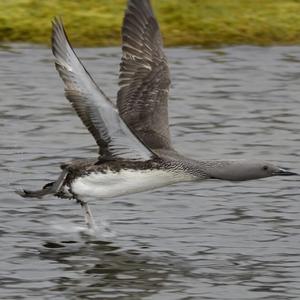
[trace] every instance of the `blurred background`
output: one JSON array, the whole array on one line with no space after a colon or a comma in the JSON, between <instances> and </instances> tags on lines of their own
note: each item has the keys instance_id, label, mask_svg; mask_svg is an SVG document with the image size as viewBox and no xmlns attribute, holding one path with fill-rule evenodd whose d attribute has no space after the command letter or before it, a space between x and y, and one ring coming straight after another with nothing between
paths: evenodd
<instances>
[{"instance_id":1,"label":"blurred background","mask_svg":"<svg viewBox=\"0 0 300 300\"><path fill-rule=\"evenodd\" d=\"M266 45L273 44L294 44L300 42L300 1L296 0L165 0L152 0L153 6L160 23L166 46L190 45L197 45L212 46L242 44ZM80 0L76 1L68 0L0 0L0 41L16 41L40 43L49 43L49 38L52 18L58 15L62 16L71 39L76 46L108 46L120 44L120 28L126 3L126 0Z\"/></svg>"}]
</instances>

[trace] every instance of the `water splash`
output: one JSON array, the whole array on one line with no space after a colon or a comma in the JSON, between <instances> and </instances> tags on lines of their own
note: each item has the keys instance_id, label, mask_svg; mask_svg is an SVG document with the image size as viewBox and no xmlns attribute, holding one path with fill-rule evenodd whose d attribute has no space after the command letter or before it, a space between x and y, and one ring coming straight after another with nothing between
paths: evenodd
<instances>
[{"instance_id":1,"label":"water splash","mask_svg":"<svg viewBox=\"0 0 300 300\"><path fill-rule=\"evenodd\" d=\"M59 232L66 233L83 233L88 235L91 236L99 238L111 238L116 237L117 233L113 230L110 223L106 220L102 219L95 222L95 224L94 228L88 228L85 224L79 225L77 223L64 220L63 222L61 219L58 221L54 221L49 224L53 229Z\"/></svg>"}]
</instances>

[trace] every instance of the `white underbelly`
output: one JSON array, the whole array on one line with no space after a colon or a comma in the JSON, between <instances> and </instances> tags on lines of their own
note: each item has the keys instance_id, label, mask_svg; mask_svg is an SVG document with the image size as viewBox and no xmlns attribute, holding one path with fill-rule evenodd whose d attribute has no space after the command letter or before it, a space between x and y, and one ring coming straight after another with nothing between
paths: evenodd
<instances>
[{"instance_id":1,"label":"white underbelly","mask_svg":"<svg viewBox=\"0 0 300 300\"><path fill-rule=\"evenodd\" d=\"M187 181L192 180L189 176L185 176L181 174L175 174L167 171L159 170L140 170L140 171L128 169L118 172L114 172L109 170L105 173L97 172L99 173L94 173L75 179L71 185L71 188L74 193L83 199L87 197L100 198L105 198L114 197L122 195L136 193L161 187L182 181Z\"/></svg>"}]
</instances>

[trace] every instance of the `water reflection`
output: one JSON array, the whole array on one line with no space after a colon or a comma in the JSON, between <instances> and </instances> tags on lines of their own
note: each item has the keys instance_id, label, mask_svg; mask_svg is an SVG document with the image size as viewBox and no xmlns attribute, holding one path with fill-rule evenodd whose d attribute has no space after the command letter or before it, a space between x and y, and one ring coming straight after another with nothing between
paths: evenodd
<instances>
[{"instance_id":1,"label":"water reflection","mask_svg":"<svg viewBox=\"0 0 300 300\"><path fill-rule=\"evenodd\" d=\"M59 243L53 242L46 242L43 248L39 252L39 259L44 260L51 261L62 266L63 276L54 279L55 285L51 290L54 292L62 291L66 294L71 294L75 295L81 299L91 299L97 297L115 299L137 299L159 293L160 291L168 289L168 285L172 283L171 277L183 273L187 276L191 276L190 271L191 267L181 262L177 259L173 259L165 257L154 258L136 250L126 251L110 242L94 240L85 236L82 243L74 241L63 241Z\"/></svg>"}]
</instances>

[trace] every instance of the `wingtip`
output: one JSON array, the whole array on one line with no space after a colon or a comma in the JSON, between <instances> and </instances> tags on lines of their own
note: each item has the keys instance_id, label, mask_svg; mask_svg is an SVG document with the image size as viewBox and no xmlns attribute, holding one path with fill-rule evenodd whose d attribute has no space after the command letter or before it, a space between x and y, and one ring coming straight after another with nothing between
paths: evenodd
<instances>
[{"instance_id":1,"label":"wingtip","mask_svg":"<svg viewBox=\"0 0 300 300\"><path fill-rule=\"evenodd\" d=\"M64 26L63 20L61 16L55 16L52 20L52 34L51 38L52 50L53 55L57 58L57 55L62 55L62 53L64 53L61 48L65 43L70 44Z\"/></svg>"},{"instance_id":2,"label":"wingtip","mask_svg":"<svg viewBox=\"0 0 300 300\"><path fill-rule=\"evenodd\" d=\"M52 49L54 56L55 54L55 49L54 44L55 46L55 40L57 35L63 26L62 18L60 16L56 16L52 19L51 24L52 22L52 37L51 35Z\"/></svg>"},{"instance_id":3,"label":"wingtip","mask_svg":"<svg viewBox=\"0 0 300 300\"><path fill-rule=\"evenodd\" d=\"M150 0L128 0L127 7L127 11L125 12L129 13L133 10L142 11L148 16L152 15L153 17L153 11L152 7L151 2Z\"/></svg>"},{"instance_id":4,"label":"wingtip","mask_svg":"<svg viewBox=\"0 0 300 300\"><path fill-rule=\"evenodd\" d=\"M66 34L65 33L63 20L61 16L56 16L52 19L51 24L52 22L52 40L54 39L55 35L62 33Z\"/></svg>"},{"instance_id":5,"label":"wingtip","mask_svg":"<svg viewBox=\"0 0 300 300\"><path fill-rule=\"evenodd\" d=\"M51 24L55 26L59 25L63 26L63 19L61 15L57 15L59 16L54 16L51 22L53 23Z\"/></svg>"}]
</instances>

